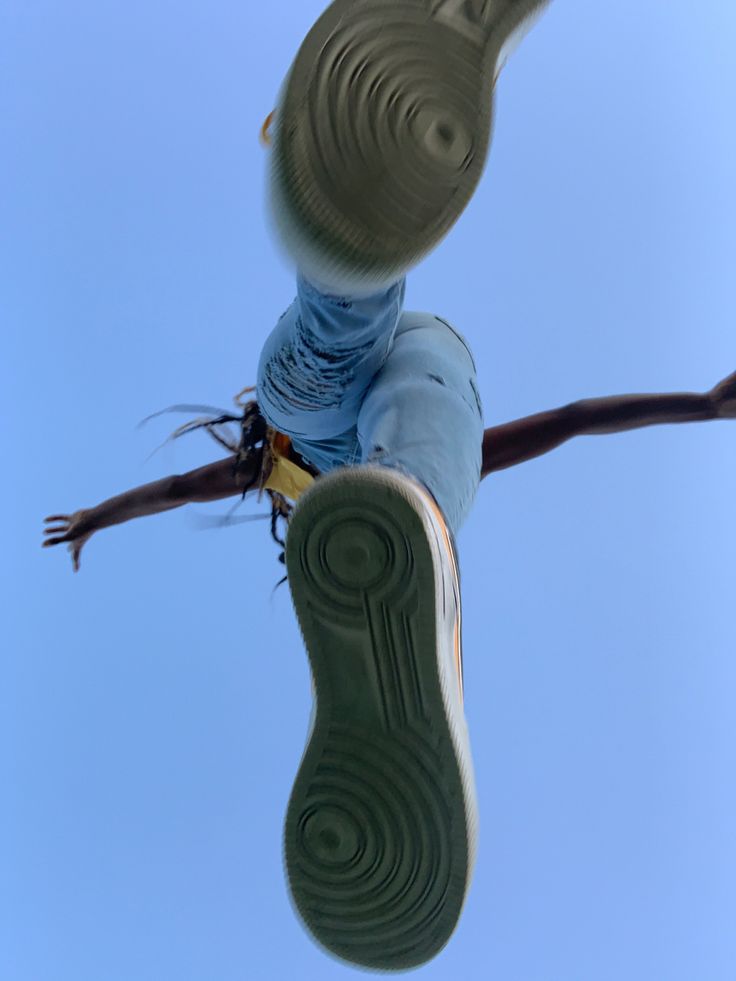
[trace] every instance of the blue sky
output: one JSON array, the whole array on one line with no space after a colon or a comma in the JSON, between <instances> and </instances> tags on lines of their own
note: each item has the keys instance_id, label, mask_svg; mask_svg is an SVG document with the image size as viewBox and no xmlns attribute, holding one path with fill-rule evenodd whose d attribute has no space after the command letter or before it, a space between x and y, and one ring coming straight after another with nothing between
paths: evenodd
<instances>
[{"instance_id":1,"label":"blue sky","mask_svg":"<svg viewBox=\"0 0 736 981\"><path fill-rule=\"evenodd\" d=\"M314 948L291 911L281 866L281 822L304 742L310 707L308 670L286 588L270 594L282 571L265 523L200 532L196 515L225 513L230 503L187 508L105 531L87 545L76 577L65 551L40 549L43 516L92 505L126 488L217 459L218 448L200 433L146 457L181 419L171 415L137 431L139 419L176 401L202 401L228 408L233 395L254 379L260 345L294 295L293 276L269 238L263 193L266 157L256 137L300 40L322 8L321 0L269 4L11 0L0 10L0 277L3 515L11 546L3 564L4 634L0 691L0 976L11 981L211 981L347 978L356 973ZM480 856L465 912L450 946L421 973L428 979L542 981L732 981L736 954L736 751L734 605L736 422L719 421L576 439L551 454L485 480L461 537L467 701L481 810ZM483 184L451 235L409 278L406 306L443 315L467 336L475 352L487 426L587 397L633 392L704 391L736 368L736 217L735 166L736 14L717 0L603 4L556 0L510 61L498 86L495 138Z\"/></svg>"}]
</instances>

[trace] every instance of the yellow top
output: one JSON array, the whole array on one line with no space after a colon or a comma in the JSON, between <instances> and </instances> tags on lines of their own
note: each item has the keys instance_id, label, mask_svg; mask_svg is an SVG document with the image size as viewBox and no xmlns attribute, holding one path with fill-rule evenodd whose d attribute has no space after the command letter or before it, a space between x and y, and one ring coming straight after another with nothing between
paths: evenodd
<instances>
[{"instance_id":1,"label":"yellow top","mask_svg":"<svg viewBox=\"0 0 736 981\"><path fill-rule=\"evenodd\" d=\"M282 433L275 433L272 440L271 447L273 466L271 473L263 487L274 491L293 501L297 501L303 492L308 489L314 481L314 477L289 459L287 454L290 446L290 439Z\"/></svg>"},{"instance_id":2,"label":"yellow top","mask_svg":"<svg viewBox=\"0 0 736 981\"><path fill-rule=\"evenodd\" d=\"M284 457L274 454L275 458L272 471L264 487L279 493L291 500L295 501L310 487L314 480L312 475Z\"/></svg>"}]
</instances>

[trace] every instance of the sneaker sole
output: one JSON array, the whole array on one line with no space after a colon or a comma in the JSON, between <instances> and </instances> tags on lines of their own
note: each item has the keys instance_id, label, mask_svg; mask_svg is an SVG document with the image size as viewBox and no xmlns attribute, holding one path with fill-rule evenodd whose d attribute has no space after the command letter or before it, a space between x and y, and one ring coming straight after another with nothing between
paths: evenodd
<instances>
[{"instance_id":1,"label":"sneaker sole","mask_svg":"<svg viewBox=\"0 0 736 981\"><path fill-rule=\"evenodd\" d=\"M451 648L459 594L441 571L442 530L435 518L412 505L413 486L402 483L386 468L359 467L327 474L303 497L290 522L285 548L290 588L309 659L315 690L315 708L310 735L287 809L284 840L287 877L295 909L318 944L341 959L373 969L405 969L424 963L443 949L456 925L465 899L474 860L477 817L471 759Z\"/></svg>"},{"instance_id":2,"label":"sneaker sole","mask_svg":"<svg viewBox=\"0 0 736 981\"><path fill-rule=\"evenodd\" d=\"M303 271L318 282L339 282L347 291L382 286L399 278L445 236L469 201L481 177L490 144L494 82L503 60L550 0L335 0L317 21L302 44L282 88L274 123L270 186L273 216L282 240Z\"/></svg>"}]
</instances>

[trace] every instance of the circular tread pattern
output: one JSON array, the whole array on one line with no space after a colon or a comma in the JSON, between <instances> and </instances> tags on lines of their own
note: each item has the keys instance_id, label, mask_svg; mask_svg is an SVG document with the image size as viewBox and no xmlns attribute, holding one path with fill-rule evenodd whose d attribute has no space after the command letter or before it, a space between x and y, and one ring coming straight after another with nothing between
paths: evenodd
<instances>
[{"instance_id":1,"label":"circular tread pattern","mask_svg":"<svg viewBox=\"0 0 736 981\"><path fill-rule=\"evenodd\" d=\"M376 597L391 595L392 601L400 602L413 574L414 558L407 544L405 530L378 504L356 506L348 502L339 502L330 514L317 518L313 529L304 542L300 565L314 598L320 598L326 605L347 606L362 609L365 594L369 591Z\"/></svg>"},{"instance_id":2,"label":"circular tread pattern","mask_svg":"<svg viewBox=\"0 0 736 981\"><path fill-rule=\"evenodd\" d=\"M447 921L457 919L464 889L467 856L453 854L453 847L464 850L464 828L459 836L452 825L452 804L445 799L439 778L441 759L425 735L407 730L384 739L342 726L333 726L310 778L307 791L292 801L287 819L286 858L294 902L308 927L337 955L369 966L390 967L407 966L413 957L422 962L443 946L449 933Z\"/></svg>"},{"instance_id":3,"label":"circular tread pattern","mask_svg":"<svg viewBox=\"0 0 736 981\"><path fill-rule=\"evenodd\" d=\"M306 42L286 88L282 121L274 147L274 172L300 222L336 262L365 270L366 275L396 275L431 249L452 226L471 197L481 175L490 138L491 81L484 76L482 55L443 25L428 21L424 5L386 3L357 4L324 36L325 28L315 24L313 45ZM376 45L376 31L382 34L382 44Z\"/></svg>"}]
</instances>

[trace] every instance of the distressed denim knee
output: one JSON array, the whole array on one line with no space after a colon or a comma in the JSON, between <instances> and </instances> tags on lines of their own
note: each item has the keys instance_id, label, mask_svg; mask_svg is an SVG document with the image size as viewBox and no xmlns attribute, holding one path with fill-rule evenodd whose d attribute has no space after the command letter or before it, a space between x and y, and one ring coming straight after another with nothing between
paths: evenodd
<instances>
[{"instance_id":1,"label":"distressed denim knee","mask_svg":"<svg viewBox=\"0 0 736 981\"><path fill-rule=\"evenodd\" d=\"M257 397L261 411L270 425L293 438L323 440L339 436L354 427L365 392L388 357L404 301L405 281L401 280L380 293L361 298L332 296L320 292L300 274L297 280L298 295L266 341L260 357L257 378Z\"/></svg>"}]
</instances>

